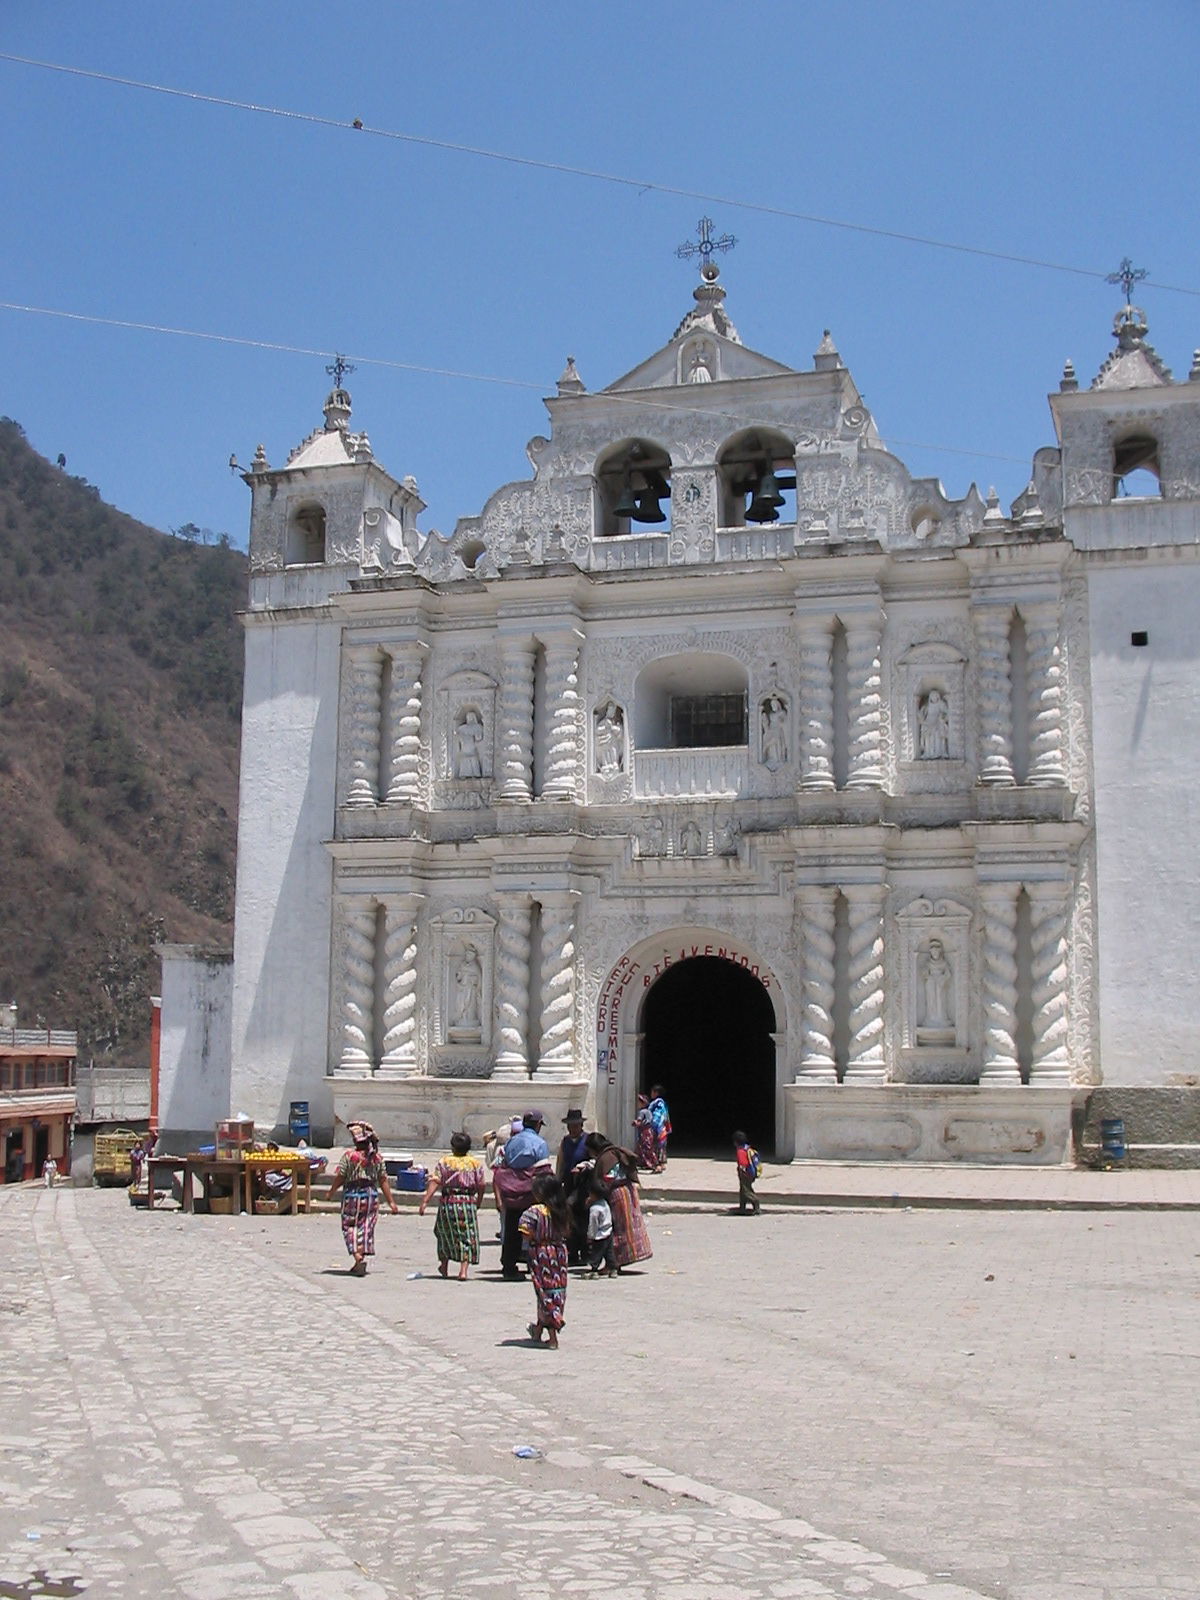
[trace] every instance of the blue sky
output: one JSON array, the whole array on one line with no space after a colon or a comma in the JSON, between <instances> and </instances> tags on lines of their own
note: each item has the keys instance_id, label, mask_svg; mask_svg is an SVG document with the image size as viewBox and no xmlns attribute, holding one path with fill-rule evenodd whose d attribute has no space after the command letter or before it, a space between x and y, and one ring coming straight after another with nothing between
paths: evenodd
<instances>
[{"instance_id":1,"label":"blue sky","mask_svg":"<svg viewBox=\"0 0 1200 1600\"><path fill-rule=\"evenodd\" d=\"M803 368L829 326L888 443L918 475L939 475L952 495L995 482L1006 505L1024 487L1033 450L1054 438L1045 399L1070 356L1087 384L1108 352L1119 293L1099 279L940 250L679 195L525 167L352 130L213 106L0 60L1 202L10 226L0 300L516 381L494 384L361 362L350 380L355 418L389 471L414 474L429 505L421 526L447 532L504 481L529 475L524 442L547 427L542 401L572 353L589 388L601 388L664 343L690 304L695 270L673 254L705 211L739 243L722 264L729 309L746 344ZM128 0L105 6L43 0L0 12L0 52L607 173L1107 273L1127 254L1151 273L1140 293L1156 348L1181 380L1200 341L1200 254L1194 113L1200 14L1194 1L1012 0L1005 6L914 0L848 6L609 0L604 6L461 4ZM249 496L225 465L232 450L246 463L260 440L275 465L320 421L327 359L0 310L4 413L124 510L161 528L194 521L244 542Z\"/></svg>"}]
</instances>

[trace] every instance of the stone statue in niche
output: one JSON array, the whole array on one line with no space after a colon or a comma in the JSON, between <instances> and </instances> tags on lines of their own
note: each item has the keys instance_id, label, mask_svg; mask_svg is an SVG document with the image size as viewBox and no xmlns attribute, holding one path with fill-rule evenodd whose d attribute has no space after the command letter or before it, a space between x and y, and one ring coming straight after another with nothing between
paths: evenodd
<instances>
[{"instance_id":1,"label":"stone statue in niche","mask_svg":"<svg viewBox=\"0 0 1200 1600\"><path fill-rule=\"evenodd\" d=\"M633 831L637 859L643 859L661 855L663 851L664 837L664 824L660 817L652 817L636 824Z\"/></svg>"},{"instance_id":2,"label":"stone statue in niche","mask_svg":"<svg viewBox=\"0 0 1200 1600\"><path fill-rule=\"evenodd\" d=\"M595 732L595 761L598 774L606 777L619 775L624 769L624 722L622 710L610 699L597 713Z\"/></svg>"},{"instance_id":3,"label":"stone statue in niche","mask_svg":"<svg viewBox=\"0 0 1200 1600\"><path fill-rule=\"evenodd\" d=\"M932 938L918 964L919 1018L916 1037L919 1043L953 1043L955 1038L953 985L954 973L941 939Z\"/></svg>"},{"instance_id":4,"label":"stone statue in niche","mask_svg":"<svg viewBox=\"0 0 1200 1600\"><path fill-rule=\"evenodd\" d=\"M481 1035L481 1006L483 974L478 954L473 946L467 946L455 961L452 973L453 994L450 1030L450 1038L457 1041L473 1039L478 1040Z\"/></svg>"},{"instance_id":5,"label":"stone statue in niche","mask_svg":"<svg viewBox=\"0 0 1200 1600\"><path fill-rule=\"evenodd\" d=\"M700 856L703 852L703 839L700 829L694 821L688 820L680 831L679 852L680 856Z\"/></svg>"},{"instance_id":6,"label":"stone statue in niche","mask_svg":"<svg viewBox=\"0 0 1200 1600\"><path fill-rule=\"evenodd\" d=\"M466 707L460 714L454 729L453 776L458 779L474 779L482 777L482 744L485 730L480 714L475 707Z\"/></svg>"},{"instance_id":7,"label":"stone statue in niche","mask_svg":"<svg viewBox=\"0 0 1200 1600\"><path fill-rule=\"evenodd\" d=\"M762 704L760 716L761 726L761 744L763 764L773 771L786 763L788 759L787 728L787 706L780 696L772 694Z\"/></svg>"},{"instance_id":8,"label":"stone statue in niche","mask_svg":"<svg viewBox=\"0 0 1200 1600\"><path fill-rule=\"evenodd\" d=\"M688 383L708 383L713 381L713 377L710 362L710 353L706 345L701 344L696 347L692 354L687 379Z\"/></svg>"},{"instance_id":9,"label":"stone statue in niche","mask_svg":"<svg viewBox=\"0 0 1200 1600\"><path fill-rule=\"evenodd\" d=\"M918 759L948 759L950 739L949 707L945 694L939 688L932 688L919 700L917 712L918 736Z\"/></svg>"}]
</instances>

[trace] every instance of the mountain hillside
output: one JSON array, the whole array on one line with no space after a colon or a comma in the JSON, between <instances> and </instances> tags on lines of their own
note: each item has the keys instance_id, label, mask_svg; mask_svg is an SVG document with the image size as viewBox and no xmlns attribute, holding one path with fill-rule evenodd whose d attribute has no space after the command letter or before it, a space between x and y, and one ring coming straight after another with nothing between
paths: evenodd
<instances>
[{"instance_id":1,"label":"mountain hillside","mask_svg":"<svg viewBox=\"0 0 1200 1600\"><path fill-rule=\"evenodd\" d=\"M231 939L242 648L237 612L245 594L246 558L227 544L154 531L104 504L95 488L48 463L30 447L17 423L0 418L0 1001L17 1002L20 1024L78 1028L81 1056L109 1065L146 1062L151 997L160 983L154 941L226 943Z\"/></svg>"}]
</instances>

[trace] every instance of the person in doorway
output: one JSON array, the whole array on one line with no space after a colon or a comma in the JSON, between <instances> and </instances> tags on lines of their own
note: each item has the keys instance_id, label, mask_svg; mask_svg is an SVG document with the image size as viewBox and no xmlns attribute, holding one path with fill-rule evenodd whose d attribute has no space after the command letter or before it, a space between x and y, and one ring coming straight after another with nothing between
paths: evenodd
<instances>
[{"instance_id":1,"label":"person in doorway","mask_svg":"<svg viewBox=\"0 0 1200 1600\"><path fill-rule=\"evenodd\" d=\"M589 1193L590 1204L588 1209L587 1238L589 1277L594 1278L602 1271L602 1276L611 1277L617 1272L613 1239L613 1220L611 1207L603 1188L594 1177Z\"/></svg>"},{"instance_id":2,"label":"person in doorway","mask_svg":"<svg viewBox=\"0 0 1200 1600\"><path fill-rule=\"evenodd\" d=\"M493 1170L493 1183L502 1202L501 1261L502 1276L507 1279L520 1278L519 1262L521 1253L520 1218L529 1205L535 1178L551 1172L549 1149L541 1133L545 1118L540 1110L529 1110L523 1116L521 1129L506 1142L504 1163Z\"/></svg>"},{"instance_id":3,"label":"person in doorway","mask_svg":"<svg viewBox=\"0 0 1200 1600\"><path fill-rule=\"evenodd\" d=\"M58 1175L57 1163L54 1158L48 1155L42 1166L42 1180L45 1188L52 1188Z\"/></svg>"},{"instance_id":4,"label":"person in doorway","mask_svg":"<svg viewBox=\"0 0 1200 1600\"><path fill-rule=\"evenodd\" d=\"M355 1120L347 1123L347 1130L353 1142L353 1148L345 1152L340 1160L328 1193L330 1200L342 1189L341 1227L347 1250L352 1257L351 1276L366 1276L368 1256L374 1256L374 1238L381 1192L393 1214L397 1214L398 1207L393 1197L375 1131L369 1123Z\"/></svg>"},{"instance_id":5,"label":"person in doorway","mask_svg":"<svg viewBox=\"0 0 1200 1600\"><path fill-rule=\"evenodd\" d=\"M519 1235L524 1240L530 1275L535 1289L537 1311L536 1320L526 1326L529 1336L536 1343L541 1343L544 1330L549 1348L558 1349L558 1335L564 1324L565 1300L568 1279L567 1240L569 1217L563 1188L558 1179L547 1171L533 1181L531 1197L533 1203L519 1218Z\"/></svg>"},{"instance_id":6,"label":"person in doorway","mask_svg":"<svg viewBox=\"0 0 1200 1600\"><path fill-rule=\"evenodd\" d=\"M652 1171L656 1173L663 1171L667 1163L667 1147L672 1128L662 1085L651 1086L648 1109L654 1133L655 1145L654 1155L655 1161Z\"/></svg>"},{"instance_id":7,"label":"person in doorway","mask_svg":"<svg viewBox=\"0 0 1200 1600\"><path fill-rule=\"evenodd\" d=\"M428 1204L436 1194L440 1196L434 1232L438 1259L438 1272L444 1278L448 1276L448 1266L451 1259L459 1263L458 1281L467 1280L469 1264L478 1264L480 1257L478 1211L485 1185L484 1169L478 1161L469 1154L472 1142L469 1133L461 1131L451 1134L451 1153L437 1164L430 1173L426 1189L419 1206L419 1215L424 1215Z\"/></svg>"},{"instance_id":8,"label":"person in doorway","mask_svg":"<svg viewBox=\"0 0 1200 1600\"><path fill-rule=\"evenodd\" d=\"M746 1133L740 1130L732 1135L737 1166L738 1190L738 1213L745 1216L748 1209L755 1217L760 1214L761 1204L753 1188L762 1167L758 1152L749 1142Z\"/></svg>"},{"instance_id":9,"label":"person in doorway","mask_svg":"<svg viewBox=\"0 0 1200 1600\"><path fill-rule=\"evenodd\" d=\"M609 1203L612 1215L614 1257L618 1273L626 1266L651 1258L653 1253L648 1232L640 1207L637 1160L633 1153L614 1144L604 1134L588 1134L588 1147L592 1157L594 1181Z\"/></svg>"},{"instance_id":10,"label":"person in doorway","mask_svg":"<svg viewBox=\"0 0 1200 1600\"><path fill-rule=\"evenodd\" d=\"M633 1124L635 1132L637 1164L644 1171L653 1171L655 1166L657 1144L652 1117L649 1108L649 1095L643 1092L637 1095L637 1110Z\"/></svg>"}]
</instances>

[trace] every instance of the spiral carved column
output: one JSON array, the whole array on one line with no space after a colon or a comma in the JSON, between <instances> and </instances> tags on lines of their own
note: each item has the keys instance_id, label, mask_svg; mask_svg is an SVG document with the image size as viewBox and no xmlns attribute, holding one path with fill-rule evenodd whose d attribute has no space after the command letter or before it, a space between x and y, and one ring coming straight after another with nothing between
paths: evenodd
<instances>
[{"instance_id":1,"label":"spiral carved column","mask_svg":"<svg viewBox=\"0 0 1200 1600\"><path fill-rule=\"evenodd\" d=\"M851 790L874 789L883 787L883 709L881 656L882 618L872 618L868 623L855 619L846 627L847 691L849 714L848 765L846 787Z\"/></svg>"},{"instance_id":2,"label":"spiral carved column","mask_svg":"<svg viewBox=\"0 0 1200 1600\"><path fill-rule=\"evenodd\" d=\"M392 663L392 672L389 710L391 729L388 782L386 792L386 803L413 806L420 800L420 778L422 694L422 676L426 650L421 646L398 646L388 648Z\"/></svg>"},{"instance_id":3,"label":"spiral carved column","mask_svg":"<svg viewBox=\"0 0 1200 1600\"><path fill-rule=\"evenodd\" d=\"M379 1077L404 1078L417 1075L417 967L418 947L416 913L419 900L414 896L398 896L385 899L384 997L382 1053L378 1071Z\"/></svg>"},{"instance_id":4,"label":"spiral carved column","mask_svg":"<svg viewBox=\"0 0 1200 1600\"><path fill-rule=\"evenodd\" d=\"M531 944L531 906L529 896L522 895L504 895L497 904L496 1002L498 1047L493 1073L493 1080L519 1080L528 1077L528 1018Z\"/></svg>"},{"instance_id":5,"label":"spiral carved column","mask_svg":"<svg viewBox=\"0 0 1200 1600\"><path fill-rule=\"evenodd\" d=\"M352 646L348 651L348 721L349 781L344 804L350 807L374 806L378 803L380 756L379 750L382 702L382 655L376 646Z\"/></svg>"},{"instance_id":6,"label":"spiral carved column","mask_svg":"<svg viewBox=\"0 0 1200 1600\"><path fill-rule=\"evenodd\" d=\"M515 803L532 799L532 758L535 643L531 638L504 638L501 642L501 663L502 679L500 697L500 800Z\"/></svg>"},{"instance_id":7,"label":"spiral carved column","mask_svg":"<svg viewBox=\"0 0 1200 1600\"><path fill-rule=\"evenodd\" d=\"M576 954L574 932L575 910L573 895L543 899L541 907L541 1040L536 1075L544 1079L569 1079L575 1075L575 1016Z\"/></svg>"},{"instance_id":8,"label":"spiral carved column","mask_svg":"<svg viewBox=\"0 0 1200 1600\"><path fill-rule=\"evenodd\" d=\"M799 892L799 930L804 967L800 1065L796 1082L837 1082L833 1042L833 1014L835 983L835 914L837 890L832 887L803 887Z\"/></svg>"},{"instance_id":9,"label":"spiral carved column","mask_svg":"<svg viewBox=\"0 0 1200 1600\"><path fill-rule=\"evenodd\" d=\"M1016 1045L1017 957L1017 884L987 885L980 894L984 919L982 984L984 1015L983 1057L980 1081L989 1085L1019 1085L1021 1081Z\"/></svg>"},{"instance_id":10,"label":"spiral carved column","mask_svg":"<svg viewBox=\"0 0 1200 1600\"><path fill-rule=\"evenodd\" d=\"M978 659L978 692L981 759L979 777L980 784L1010 786L1014 784L1012 732L1011 639L1012 606L989 605L975 610L974 622Z\"/></svg>"},{"instance_id":11,"label":"spiral carved column","mask_svg":"<svg viewBox=\"0 0 1200 1600\"><path fill-rule=\"evenodd\" d=\"M835 786L833 763L833 701L832 642L834 619L830 617L803 620L799 626L799 662L800 790L832 790Z\"/></svg>"},{"instance_id":12,"label":"spiral carved column","mask_svg":"<svg viewBox=\"0 0 1200 1600\"><path fill-rule=\"evenodd\" d=\"M883 1082L886 1078L884 1046L883 888L872 885L847 887L844 891L847 899L849 931L848 972L850 1016L848 1057L845 1078L847 1082Z\"/></svg>"},{"instance_id":13,"label":"spiral carved column","mask_svg":"<svg viewBox=\"0 0 1200 1600\"><path fill-rule=\"evenodd\" d=\"M1033 787L1061 787L1065 785L1063 722L1063 681L1060 642L1059 608L1056 601L1021 607L1026 629L1027 655L1026 659L1029 749L1027 782Z\"/></svg>"},{"instance_id":14,"label":"spiral carved column","mask_svg":"<svg viewBox=\"0 0 1200 1600\"><path fill-rule=\"evenodd\" d=\"M551 639L546 645L546 674L547 696L552 710L548 743L545 781L542 787L542 798L553 800L573 800L578 798L580 703L578 688L578 667L581 636L573 633L568 639Z\"/></svg>"},{"instance_id":15,"label":"spiral carved column","mask_svg":"<svg viewBox=\"0 0 1200 1600\"><path fill-rule=\"evenodd\" d=\"M371 1075L373 1067L373 1023L375 960L376 906L374 900L348 902L344 910L339 1016L341 1027L341 1052L334 1074L341 1076L364 1077Z\"/></svg>"},{"instance_id":16,"label":"spiral carved column","mask_svg":"<svg viewBox=\"0 0 1200 1600\"><path fill-rule=\"evenodd\" d=\"M1067 936L1069 910L1067 889L1062 884L1051 883L1028 885L1031 907L1033 1048L1030 1085L1065 1084L1070 1082L1067 1042L1068 963Z\"/></svg>"}]
</instances>

